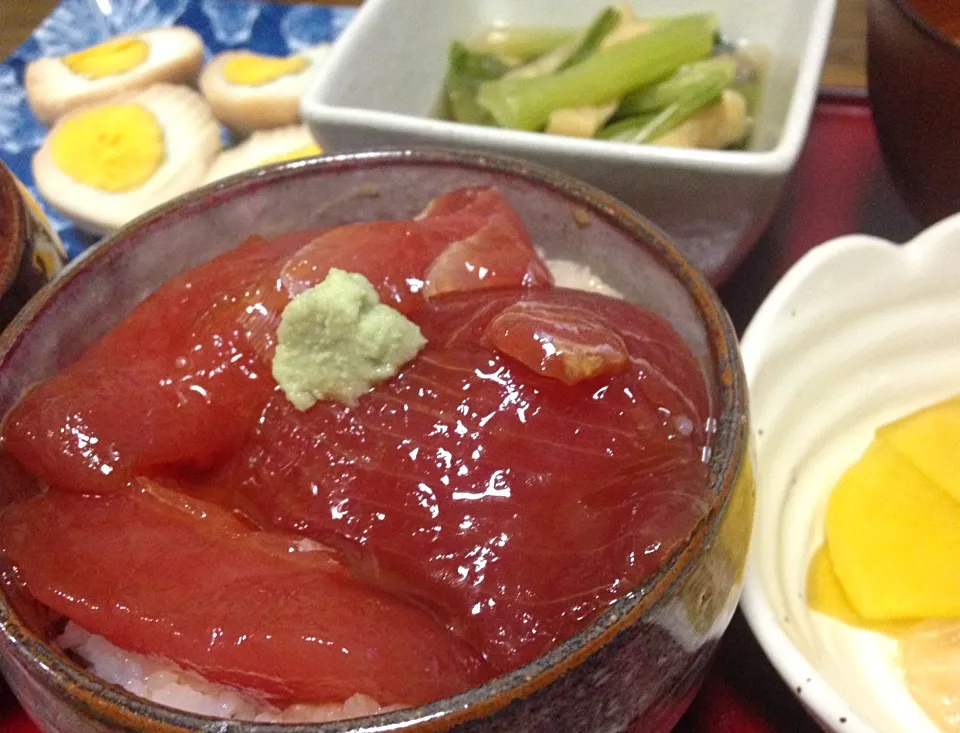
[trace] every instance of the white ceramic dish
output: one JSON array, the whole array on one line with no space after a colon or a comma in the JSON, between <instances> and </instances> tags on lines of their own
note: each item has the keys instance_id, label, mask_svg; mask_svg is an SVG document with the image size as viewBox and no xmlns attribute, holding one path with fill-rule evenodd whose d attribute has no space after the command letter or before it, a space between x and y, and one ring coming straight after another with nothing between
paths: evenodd
<instances>
[{"instance_id":1,"label":"white ceramic dish","mask_svg":"<svg viewBox=\"0 0 960 733\"><path fill-rule=\"evenodd\" d=\"M583 27L609 0L367 0L334 48L325 73L318 77L302 100L302 114L323 147L333 152L384 146L403 147L434 145L501 153L527 158L572 174L615 195L666 229L690 258L716 283L726 277L769 222L783 185L801 150L816 97L836 0L769 0L760 3L737 0L644 0L635 4L642 15L668 15L712 9L719 15L721 31L728 37L760 44L771 52L771 62L765 75L761 109L748 151L683 150L568 138L453 123L429 117L440 99L450 41L471 37L478 30L494 23Z\"/></svg>"},{"instance_id":2,"label":"white ceramic dish","mask_svg":"<svg viewBox=\"0 0 960 733\"><path fill-rule=\"evenodd\" d=\"M742 352L750 390L758 485L756 515L742 604L748 621L770 659L791 688L827 729L845 733L926 733L936 730L905 689L895 662L896 643L878 634L857 630L807 609L804 588L809 558L823 540L826 499L840 474L859 457L879 425L960 391L960 218L959 214L936 225L902 247L867 235L843 237L815 248L789 271L762 305L742 340Z\"/></svg>"}]
</instances>

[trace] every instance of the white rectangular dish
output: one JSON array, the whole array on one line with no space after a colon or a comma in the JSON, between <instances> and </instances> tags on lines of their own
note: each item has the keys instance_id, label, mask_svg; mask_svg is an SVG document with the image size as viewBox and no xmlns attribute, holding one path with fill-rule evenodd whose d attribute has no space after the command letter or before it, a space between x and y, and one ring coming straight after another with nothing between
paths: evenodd
<instances>
[{"instance_id":1,"label":"white rectangular dish","mask_svg":"<svg viewBox=\"0 0 960 733\"><path fill-rule=\"evenodd\" d=\"M647 0L637 9L643 16L670 15L709 10L717 13L724 38L758 44L769 51L770 62L763 79L760 108L747 150L697 150L623 144L461 124L432 117L442 90L449 44L492 24L584 27L608 3L601 0L456 0L368 0L336 45L325 74L319 76L302 100L302 115L323 147L329 152L385 147L441 146L507 154L556 168L600 187L652 219L676 239L682 249L716 284L726 277L769 222L784 183L802 149L816 97L836 0L769 0L763 3L738 0Z\"/></svg>"}]
</instances>

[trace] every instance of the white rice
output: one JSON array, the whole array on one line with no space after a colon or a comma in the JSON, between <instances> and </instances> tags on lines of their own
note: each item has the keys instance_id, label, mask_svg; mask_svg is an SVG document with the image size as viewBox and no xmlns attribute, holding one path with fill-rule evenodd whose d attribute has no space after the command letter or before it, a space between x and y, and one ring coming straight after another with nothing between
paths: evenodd
<instances>
[{"instance_id":1,"label":"white rice","mask_svg":"<svg viewBox=\"0 0 960 733\"><path fill-rule=\"evenodd\" d=\"M103 637L92 634L70 620L58 640L59 646L83 659L91 672L107 682L117 685L135 695L169 707L196 714L219 718L260 722L315 723L355 718L401 709L403 705L381 706L371 697L357 693L341 702L321 704L294 704L284 708L278 708L253 695L228 686L211 682L196 673L187 671L169 661L125 651ZM621 294L602 281L588 267L573 261L553 259L546 262L555 279L555 285L622 298ZM309 539L301 539L298 546L299 551L316 551L324 546Z\"/></svg>"},{"instance_id":2,"label":"white rice","mask_svg":"<svg viewBox=\"0 0 960 733\"><path fill-rule=\"evenodd\" d=\"M624 298L622 294L595 275L589 267L580 263L571 260L557 259L549 259L545 262L553 275L556 286L596 293L620 299Z\"/></svg>"},{"instance_id":3,"label":"white rice","mask_svg":"<svg viewBox=\"0 0 960 733\"><path fill-rule=\"evenodd\" d=\"M339 703L319 704L294 704L281 709L253 696L227 686L210 682L195 673L186 671L168 661L124 651L100 636L93 635L71 620L57 641L61 648L71 651L87 662L88 670L107 682L117 685L133 694L160 704L192 713L219 718L261 722L314 723L356 718L399 709L404 706L380 706L376 700L363 694L356 694Z\"/></svg>"}]
</instances>

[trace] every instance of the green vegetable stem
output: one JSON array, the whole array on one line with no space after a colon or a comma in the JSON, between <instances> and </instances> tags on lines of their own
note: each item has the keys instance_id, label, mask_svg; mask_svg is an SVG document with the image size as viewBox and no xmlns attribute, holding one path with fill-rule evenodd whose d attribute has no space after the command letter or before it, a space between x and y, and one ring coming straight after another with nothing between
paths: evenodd
<instances>
[{"instance_id":1,"label":"green vegetable stem","mask_svg":"<svg viewBox=\"0 0 960 733\"><path fill-rule=\"evenodd\" d=\"M475 101L479 86L483 81L500 78L510 68L497 55L490 53L479 53L472 51L462 43L456 41L450 46L447 76L445 83L445 91L449 116L459 122L475 124L495 124L492 116Z\"/></svg>"},{"instance_id":2,"label":"green vegetable stem","mask_svg":"<svg viewBox=\"0 0 960 733\"><path fill-rule=\"evenodd\" d=\"M681 97L657 112L650 112L623 119L599 131L597 136L601 138L639 144L652 142L690 117L701 109L718 99L723 91L723 86L718 89L702 89L695 93Z\"/></svg>"},{"instance_id":3,"label":"green vegetable stem","mask_svg":"<svg viewBox=\"0 0 960 733\"><path fill-rule=\"evenodd\" d=\"M699 98L686 98L673 103L656 113L626 118L600 131L598 137L613 140L638 144L652 142L687 119L705 105Z\"/></svg>"},{"instance_id":4,"label":"green vegetable stem","mask_svg":"<svg viewBox=\"0 0 960 733\"><path fill-rule=\"evenodd\" d=\"M620 21L620 13L612 8L606 8L597 16L584 33L570 55L559 67L558 71L562 71L583 61L595 53L599 48L605 37L616 28Z\"/></svg>"},{"instance_id":5,"label":"green vegetable stem","mask_svg":"<svg viewBox=\"0 0 960 733\"><path fill-rule=\"evenodd\" d=\"M697 14L677 18L658 24L647 33L598 51L581 62L553 75L526 79L508 78L481 82L476 100L501 126L524 130L538 130L544 126L552 110L589 105L598 105L618 99L634 89L659 80L673 73L680 65L706 58L711 54L717 22L714 14Z\"/></svg>"},{"instance_id":6,"label":"green vegetable stem","mask_svg":"<svg viewBox=\"0 0 960 733\"><path fill-rule=\"evenodd\" d=\"M566 43L573 41L577 36L577 30L533 27L496 27L471 40L468 45L476 53L490 53L508 59L514 59L523 62L542 55Z\"/></svg>"},{"instance_id":7,"label":"green vegetable stem","mask_svg":"<svg viewBox=\"0 0 960 733\"><path fill-rule=\"evenodd\" d=\"M701 106L709 103L719 97L722 91L734 82L737 71L737 61L730 57L717 57L682 66L675 74L660 82L652 84L632 92L622 99L615 116L621 118L659 111L673 104L682 102L687 99L700 100Z\"/></svg>"}]
</instances>

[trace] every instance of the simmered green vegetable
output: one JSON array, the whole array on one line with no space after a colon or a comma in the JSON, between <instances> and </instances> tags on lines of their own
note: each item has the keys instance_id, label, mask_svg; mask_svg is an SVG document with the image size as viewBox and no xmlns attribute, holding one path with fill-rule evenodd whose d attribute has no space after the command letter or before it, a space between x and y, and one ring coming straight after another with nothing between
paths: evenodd
<instances>
[{"instance_id":1,"label":"simmered green vegetable","mask_svg":"<svg viewBox=\"0 0 960 733\"><path fill-rule=\"evenodd\" d=\"M671 104L656 113L649 113L627 118L604 128L598 134L600 138L635 143L645 143L653 141L688 118L695 112L716 98L716 94L705 102L696 97L687 97Z\"/></svg>"},{"instance_id":2,"label":"simmered green vegetable","mask_svg":"<svg viewBox=\"0 0 960 733\"><path fill-rule=\"evenodd\" d=\"M723 90L733 83L737 67L736 61L725 56L683 66L674 74L661 82L644 87L625 97L621 102L616 114L620 120L598 132L599 137L625 142L644 143L653 141L688 118L697 111L719 99Z\"/></svg>"},{"instance_id":3,"label":"simmered green vegetable","mask_svg":"<svg viewBox=\"0 0 960 733\"><path fill-rule=\"evenodd\" d=\"M559 44L547 52L526 61L523 65L510 71L506 77L514 79L539 77L552 74L582 61L595 52L606 37L617 27L621 19L620 13L610 7L601 12L585 31Z\"/></svg>"},{"instance_id":4,"label":"simmered green vegetable","mask_svg":"<svg viewBox=\"0 0 960 733\"><path fill-rule=\"evenodd\" d=\"M456 121L583 137L595 137L623 142L724 147L744 141L759 84L755 65L732 44L719 40L716 17L710 12L663 18L637 18L627 6L604 9L581 33L557 29L495 28L467 45L457 42L451 46L445 91L449 116Z\"/></svg>"},{"instance_id":5,"label":"simmered green vegetable","mask_svg":"<svg viewBox=\"0 0 960 733\"><path fill-rule=\"evenodd\" d=\"M671 76L660 82L643 87L632 92L622 99L615 115L619 118L660 111L689 98L701 101L701 106L717 99L724 88L731 86L735 80L737 69L737 61L730 57L722 56L682 66Z\"/></svg>"},{"instance_id":6,"label":"simmered green vegetable","mask_svg":"<svg viewBox=\"0 0 960 733\"><path fill-rule=\"evenodd\" d=\"M450 116L456 121L475 124L494 124L493 116L477 103L476 96L480 85L483 81L500 78L509 68L497 55L489 53L479 53L471 50L460 42L453 42L449 52L449 62L446 80L446 97Z\"/></svg>"},{"instance_id":7,"label":"simmered green vegetable","mask_svg":"<svg viewBox=\"0 0 960 733\"><path fill-rule=\"evenodd\" d=\"M514 59L523 62L547 53L564 44L574 41L577 37L577 31L570 29L536 28L528 27L502 27L498 26L490 29L471 40L468 45L474 52L494 54L502 58Z\"/></svg>"},{"instance_id":8,"label":"simmered green vegetable","mask_svg":"<svg viewBox=\"0 0 960 733\"><path fill-rule=\"evenodd\" d=\"M570 55L560 65L557 71L561 71L583 61L598 50L605 37L616 28L620 21L620 14L612 8L607 8L594 20L582 36Z\"/></svg>"},{"instance_id":9,"label":"simmered green vegetable","mask_svg":"<svg viewBox=\"0 0 960 733\"><path fill-rule=\"evenodd\" d=\"M524 130L536 130L544 126L552 110L570 107L600 104L614 100L637 88L666 76L682 64L708 57L712 51L716 20L712 14L700 14L678 18L658 25L647 33L598 51L582 62L555 74L527 79L504 78L482 83L476 99L501 126Z\"/></svg>"}]
</instances>

